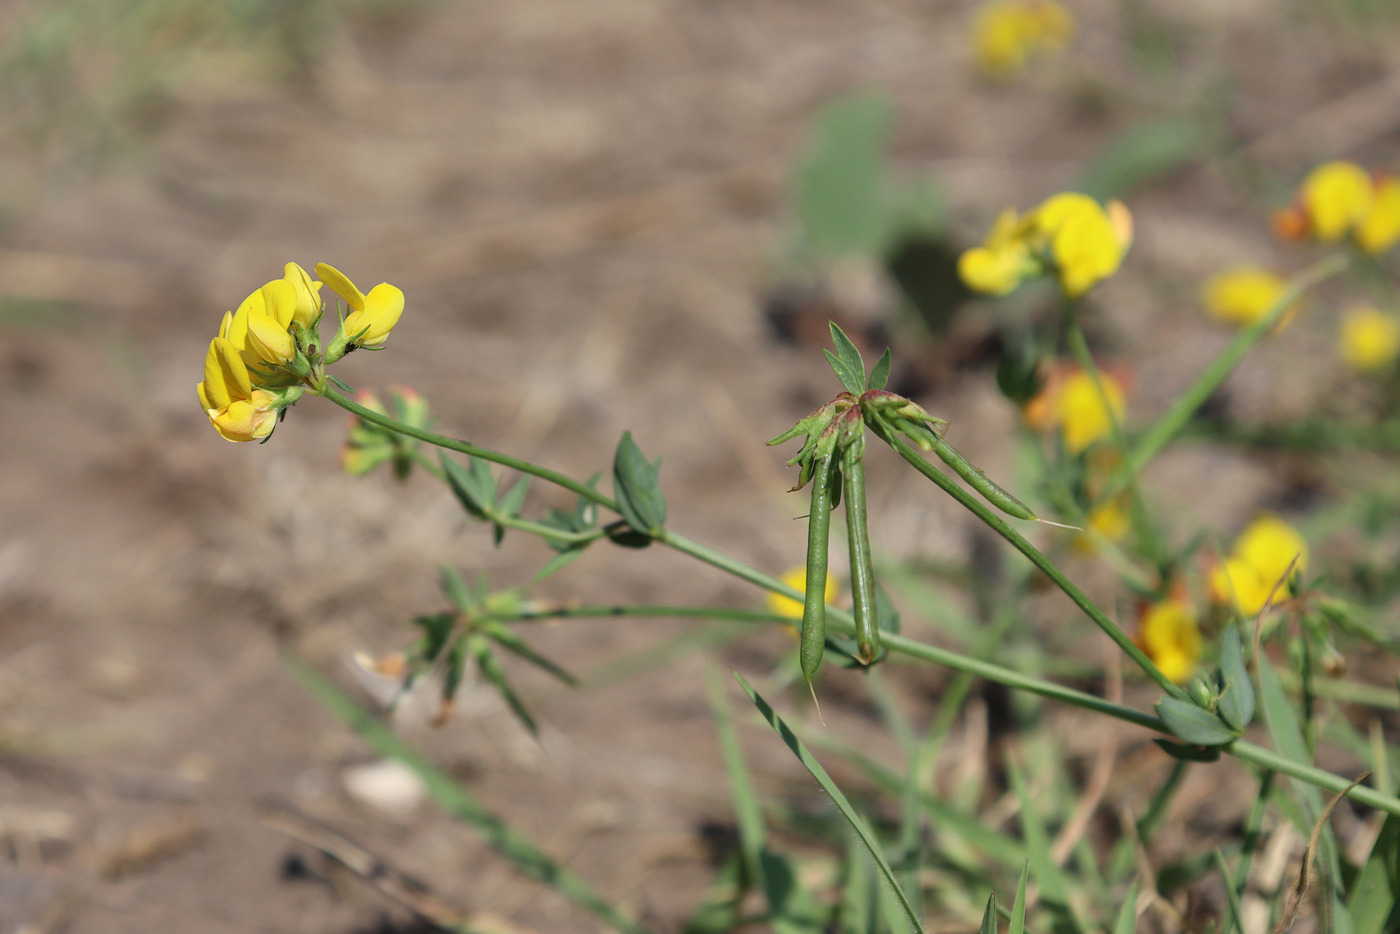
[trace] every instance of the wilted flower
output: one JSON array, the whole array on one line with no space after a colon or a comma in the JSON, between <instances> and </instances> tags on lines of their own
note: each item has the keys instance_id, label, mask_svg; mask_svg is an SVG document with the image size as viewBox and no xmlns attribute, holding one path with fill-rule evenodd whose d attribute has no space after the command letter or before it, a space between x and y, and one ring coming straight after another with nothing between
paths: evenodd
<instances>
[{"instance_id":1,"label":"wilted flower","mask_svg":"<svg viewBox=\"0 0 1400 934\"><path fill-rule=\"evenodd\" d=\"M1286 576L1295 577L1305 568L1308 556L1306 543L1298 532L1274 514L1266 513L1252 522L1238 538L1230 555L1212 570L1209 580L1212 599L1219 603L1232 603L1246 616L1254 616L1261 612L1275 588L1281 588Z\"/></svg>"},{"instance_id":2,"label":"wilted flower","mask_svg":"<svg viewBox=\"0 0 1400 934\"><path fill-rule=\"evenodd\" d=\"M1383 173L1368 173L1355 163L1339 160L1326 163L1313 169L1300 185L1293 205L1276 213L1274 221L1276 232L1289 239L1311 238L1325 242L1336 242L1349 236L1365 252L1375 255L1385 252L1400 239L1400 180Z\"/></svg>"},{"instance_id":3,"label":"wilted flower","mask_svg":"<svg viewBox=\"0 0 1400 934\"><path fill-rule=\"evenodd\" d=\"M1073 17L1065 8L1052 0L997 0L985 4L978 9L972 24L972 42L979 69L990 78L1001 79L1013 76L1023 69L1030 58L1044 51L1058 50L1066 45L1074 31Z\"/></svg>"},{"instance_id":4,"label":"wilted flower","mask_svg":"<svg viewBox=\"0 0 1400 934\"><path fill-rule=\"evenodd\" d=\"M1202 642L1196 619L1189 605L1178 599L1170 599L1147 606L1140 614L1137 643L1164 674L1175 683L1183 683L1189 679L1198 665L1202 648Z\"/></svg>"},{"instance_id":5,"label":"wilted flower","mask_svg":"<svg viewBox=\"0 0 1400 934\"><path fill-rule=\"evenodd\" d=\"M1386 314L1373 307L1363 306L1351 310L1344 317L1340 328L1339 341L1342 355L1347 364L1357 371L1371 372L1385 368L1394 362L1400 353L1400 320L1394 314Z\"/></svg>"}]
</instances>

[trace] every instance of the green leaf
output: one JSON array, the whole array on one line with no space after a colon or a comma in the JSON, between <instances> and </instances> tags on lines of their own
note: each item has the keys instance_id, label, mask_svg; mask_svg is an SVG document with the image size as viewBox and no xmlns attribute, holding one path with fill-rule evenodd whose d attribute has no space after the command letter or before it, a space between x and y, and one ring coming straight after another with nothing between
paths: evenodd
<instances>
[{"instance_id":1,"label":"green leaf","mask_svg":"<svg viewBox=\"0 0 1400 934\"><path fill-rule=\"evenodd\" d=\"M1205 746L1216 746L1225 744L1237 738L1236 733L1215 714L1188 702L1164 696L1157 704L1155 708L1159 716L1174 735L1190 744Z\"/></svg>"},{"instance_id":2,"label":"green leaf","mask_svg":"<svg viewBox=\"0 0 1400 934\"><path fill-rule=\"evenodd\" d=\"M622 934L646 934L646 929L625 916L569 869L555 862L545 853L486 808L453 778L407 745L378 719L353 701L330 681L295 656L283 657L283 663L297 680L318 702L358 735L379 755L401 762L419 777L431 798L452 818L475 829L486 843L500 853L524 874L543 883L565 898L598 917Z\"/></svg>"},{"instance_id":3,"label":"green leaf","mask_svg":"<svg viewBox=\"0 0 1400 934\"><path fill-rule=\"evenodd\" d=\"M1254 718L1256 703L1255 692L1243 659L1241 637L1237 623L1232 620L1227 626L1222 638L1220 656L1222 688L1217 704L1217 709L1222 719L1238 732L1242 732Z\"/></svg>"},{"instance_id":4,"label":"green leaf","mask_svg":"<svg viewBox=\"0 0 1400 934\"><path fill-rule=\"evenodd\" d=\"M858 349L839 326L833 321L829 321L829 328L836 354L846 371L856 377L859 388L851 391L858 395L866 389L866 372L863 359Z\"/></svg>"},{"instance_id":5,"label":"green leaf","mask_svg":"<svg viewBox=\"0 0 1400 934\"><path fill-rule=\"evenodd\" d=\"M853 393L858 394L864 391L865 378L863 371L856 371L851 369L835 354L829 350L823 350L826 358L846 390Z\"/></svg>"},{"instance_id":6,"label":"green leaf","mask_svg":"<svg viewBox=\"0 0 1400 934\"><path fill-rule=\"evenodd\" d=\"M633 531L652 538L664 527L667 515L666 501L660 488L658 476L659 460L655 463L648 461L633 440L629 432L624 432L616 451L613 469L615 494L621 514Z\"/></svg>"},{"instance_id":7,"label":"green leaf","mask_svg":"<svg viewBox=\"0 0 1400 934\"><path fill-rule=\"evenodd\" d=\"M771 707L748 683L742 676L735 673L736 678L762 715L826 793L830 796L837 809L854 830L886 882L894 892L915 931L924 934L924 929L921 921L899 883L870 827L856 812L844 794L827 773L797 738L791 729Z\"/></svg>"},{"instance_id":8,"label":"green leaf","mask_svg":"<svg viewBox=\"0 0 1400 934\"><path fill-rule=\"evenodd\" d=\"M1220 757L1220 748L1180 744L1154 737L1154 742L1168 755L1178 760L1192 762L1211 762L1218 761Z\"/></svg>"},{"instance_id":9,"label":"green leaf","mask_svg":"<svg viewBox=\"0 0 1400 934\"><path fill-rule=\"evenodd\" d=\"M891 350L887 347L873 368L867 381L867 388L873 390L883 390L887 385L892 364Z\"/></svg>"},{"instance_id":10,"label":"green leaf","mask_svg":"<svg viewBox=\"0 0 1400 934\"><path fill-rule=\"evenodd\" d=\"M1380 934L1400 928L1400 913L1395 909L1400 897L1400 818L1387 816L1367 861L1355 880L1349 899L1349 907L1357 934Z\"/></svg>"},{"instance_id":11,"label":"green leaf","mask_svg":"<svg viewBox=\"0 0 1400 934\"><path fill-rule=\"evenodd\" d=\"M1024 934L1026 910L1026 893L1029 870L1029 858L1023 865L1012 910L1008 934Z\"/></svg>"},{"instance_id":12,"label":"green leaf","mask_svg":"<svg viewBox=\"0 0 1400 934\"><path fill-rule=\"evenodd\" d=\"M779 901L767 884L763 871L762 854L766 846L766 832L761 809L730 714L721 676L712 663L705 666L707 693L727 772L732 796L746 881L764 893L771 912L777 913Z\"/></svg>"},{"instance_id":13,"label":"green leaf","mask_svg":"<svg viewBox=\"0 0 1400 934\"><path fill-rule=\"evenodd\" d=\"M815 132L796 175L795 207L805 247L820 256L879 255L887 248L894 233L893 196L886 169L886 146L893 115L892 104L881 96L858 96L839 101L825 108L817 119Z\"/></svg>"},{"instance_id":14,"label":"green leaf","mask_svg":"<svg viewBox=\"0 0 1400 934\"><path fill-rule=\"evenodd\" d=\"M464 614L470 613L477 604L471 593L470 589L459 573L449 565L443 565L440 570L442 588L450 603L459 611Z\"/></svg>"},{"instance_id":15,"label":"green leaf","mask_svg":"<svg viewBox=\"0 0 1400 934\"><path fill-rule=\"evenodd\" d=\"M1051 841L1044 821L1029 792L1021 764L1009 755L1006 764L1011 786L1020 803L1020 820L1022 834L1028 854L1028 859L1023 865L1023 876L1031 864L1035 866L1037 880L1041 888L1043 897L1047 905L1053 905L1057 911L1065 912L1068 908L1068 881L1055 863L1051 848Z\"/></svg>"},{"instance_id":16,"label":"green leaf","mask_svg":"<svg viewBox=\"0 0 1400 934\"><path fill-rule=\"evenodd\" d=\"M563 683L571 687L577 687L579 682L575 676L548 658L539 654L515 632L501 623L493 622L485 625L482 630L492 639L509 651L540 668Z\"/></svg>"},{"instance_id":17,"label":"green leaf","mask_svg":"<svg viewBox=\"0 0 1400 934\"><path fill-rule=\"evenodd\" d=\"M532 735L538 737L538 726L509 682L499 660L490 647L490 643L483 637L476 635L472 637L470 649L483 676L495 686L519 721Z\"/></svg>"},{"instance_id":18,"label":"green leaf","mask_svg":"<svg viewBox=\"0 0 1400 934\"><path fill-rule=\"evenodd\" d=\"M419 616L413 621L424 630L422 654L424 659L430 662L436 659L446 645L455 627L456 614L451 612Z\"/></svg>"},{"instance_id":19,"label":"green leaf","mask_svg":"<svg viewBox=\"0 0 1400 934\"><path fill-rule=\"evenodd\" d=\"M512 518L518 516L523 505L530 483L531 477L527 474L522 474L515 484L502 496L497 506L497 515ZM493 529L495 545L499 545L503 539L505 532L505 527L496 522Z\"/></svg>"},{"instance_id":20,"label":"green leaf","mask_svg":"<svg viewBox=\"0 0 1400 934\"><path fill-rule=\"evenodd\" d=\"M998 934L998 930L995 893L993 892L989 896L979 929L979 934Z\"/></svg>"},{"instance_id":21,"label":"green leaf","mask_svg":"<svg viewBox=\"0 0 1400 934\"><path fill-rule=\"evenodd\" d=\"M446 452L440 452L440 459L448 484L466 511L477 520L486 520L495 503L495 482L484 462L469 457L470 469L465 469L454 459L447 456Z\"/></svg>"},{"instance_id":22,"label":"green leaf","mask_svg":"<svg viewBox=\"0 0 1400 934\"><path fill-rule=\"evenodd\" d=\"M1113 929L1113 934L1135 934L1137 917L1136 906L1138 883L1136 879L1130 886L1126 898Z\"/></svg>"}]
</instances>

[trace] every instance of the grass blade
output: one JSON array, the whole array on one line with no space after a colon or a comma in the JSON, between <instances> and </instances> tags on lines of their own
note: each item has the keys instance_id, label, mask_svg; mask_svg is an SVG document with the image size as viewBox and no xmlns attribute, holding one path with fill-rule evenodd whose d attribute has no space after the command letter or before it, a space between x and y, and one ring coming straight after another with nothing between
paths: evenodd
<instances>
[{"instance_id":1,"label":"grass blade","mask_svg":"<svg viewBox=\"0 0 1400 934\"><path fill-rule=\"evenodd\" d=\"M491 847L504 856L521 872L548 885L562 896L625 934L645 934L646 929L623 915L579 877L552 860L527 839L512 829L449 776L405 744L390 730L318 672L294 656L285 656L284 663L289 671L318 702L364 740L378 754L401 762L417 775L434 801L455 819L473 827Z\"/></svg>"},{"instance_id":2,"label":"grass blade","mask_svg":"<svg viewBox=\"0 0 1400 934\"><path fill-rule=\"evenodd\" d=\"M1012 910L1008 934L1024 934L1026 911L1026 892L1029 870L1029 860L1026 860L1023 865Z\"/></svg>"},{"instance_id":3,"label":"grass blade","mask_svg":"<svg viewBox=\"0 0 1400 934\"><path fill-rule=\"evenodd\" d=\"M760 806L743 755L724 694L722 679L714 664L707 664L705 670L707 691L732 793L742 861L747 884L760 888L768 899L771 912L777 910L772 893L766 884L762 856L767 839Z\"/></svg>"},{"instance_id":4,"label":"grass blade","mask_svg":"<svg viewBox=\"0 0 1400 934\"><path fill-rule=\"evenodd\" d=\"M752 688L744 678L736 673L735 677L768 723L779 735L824 791L829 795L839 811L855 832L887 883L894 892L915 931L924 934L922 922L900 885L871 829L856 812L846 797L824 769L807 750L789 727L765 700Z\"/></svg>"}]
</instances>

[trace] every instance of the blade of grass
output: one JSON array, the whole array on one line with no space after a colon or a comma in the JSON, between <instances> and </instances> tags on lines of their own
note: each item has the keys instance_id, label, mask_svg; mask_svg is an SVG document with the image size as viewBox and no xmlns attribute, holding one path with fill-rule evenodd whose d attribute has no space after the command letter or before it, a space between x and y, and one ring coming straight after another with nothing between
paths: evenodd
<instances>
[{"instance_id":1,"label":"blade of grass","mask_svg":"<svg viewBox=\"0 0 1400 934\"><path fill-rule=\"evenodd\" d=\"M1028 858L1023 864L1012 909L1008 934L1024 934L1025 922L1027 907L1026 891L1028 882L1030 861Z\"/></svg>"},{"instance_id":2,"label":"blade of grass","mask_svg":"<svg viewBox=\"0 0 1400 934\"><path fill-rule=\"evenodd\" d=\"M765 879L762 855L766 845L766 833L761 810L732 720L724 692L722 677L715 665L707 662L705 666L705 681L710 704L730 785L739 836L740 851L747 883L761 890L768 900L770 911L776 912L778 907Z\"/></svg>"},{"instance_id":3,"label":"blade of grass","mask_svg":"<svg viewBox=\"0 0 1400 934\"><path fill-rule=\"evenodd\" d=\"M454 818L474 828L490 846L505 857L520 871L546 884L562 896L625 934L645 934L646 929L622 914L578 876L554 861L485 807L448 775L405 744L392 732L322 675L300 659L290 655L283 658L285 667L318 702L361 738L378 754L399 761L417 775L434 801Z\"/></svg>"},{"instance_id":4,"label":"blade of grass","mask_svg":"<svg viewBox=\"0 0 1400 934\"><path fill-rule=\"evenodd\" d=\"M1237 892L1223 853L1218 847L1213 852L1214 859L1225 888L1229 911L1225 920L1225 932L1236 931L1243 934L1242 927L1243 914L1238 892Z\"/></svg>"},{"instance_id":5,"label":"blade of grass","mask_svg":"<svg viewBox=\"0 0 1400 934\"><path fill-rule=\"evenodd\" d=\"M1011 785L1020 805L1019 814L1022 834L1028 855L1027 866L1034 866L1043 901L1057 914L1061 914L1077 928L1068 906L1068 882L1055 863L1051 851L1051 841L1044 822L1030 794L1022 767L1014 755L1007 755L1006 766Z\"/></svg>"},{"instance_id":6,"label":"blade of grass","mask_svg":"<svg viewBox=\"0 0 1400 934\"><path fill-rule=\"evenodd\" d=\"M848 800L824 769L807 750L786 723L741 675L735 673L736 679L767 722L778 734L822 789L829 795L839 811L855 832L887 883L894 891L914 930L924 934L922 922L900 885L871 829L856 812Z\"/></svg>"},{"instance_id":7,"label":"blade of grass","mask_svg":"<svg viewBox=\"0 0 1400 934\"><path fill-rule=\"evenodd\" d=\"M1137 916L1136 907L1138 882L1134 881L1128 891L1126 898L1114 927L1113 934L1135 934Z\"/></svg>"}]
</instances>

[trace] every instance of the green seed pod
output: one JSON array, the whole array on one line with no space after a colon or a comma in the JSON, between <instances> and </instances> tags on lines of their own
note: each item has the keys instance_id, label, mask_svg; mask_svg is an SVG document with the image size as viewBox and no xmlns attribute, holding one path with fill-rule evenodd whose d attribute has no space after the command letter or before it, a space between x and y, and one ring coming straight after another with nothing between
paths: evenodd
<instances>
[{"instance_id":1,"label":"green seed pod","mask_svg":"<svg viewBox=\"0 0 1400 934\"><path fill-rule=\"evenodd\" d=\"M799 648L799 660L803 674L810 684L821 664L825 643L825 594L828 565L829 531L833 498L833 478L836 471L834 459L830 456L816 460L809 518L808 543L805 578L805 596Z\"/></svg>"},{"instance_id":2,"label":"green seed pod","mask_svg":"<svg viewBox=\"0 0 1400 934\"><path fill-rule=\"evenodd\" d=\"M1037 517L1032 510L987 477L983 471L970 463L955 449L940 437L930 432L928 438L935 454L988 502L1003 512L1015 518L1036 521Z\"/></svg>"},{"instance_id":3,"label":"green seed pod","mask_svg":"<svg viewBox=\"0 0 1400 934\"><path fill-rule=\"evenodd\" d=\"M866 506L864 465L858 446L853 445L843 449L841 467L844 478L846 519L848 532L854 617L858 658L864 664L871 664L879 654L880 645L872 559L869 542Z\"/></svg>"}]
</instances>

